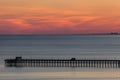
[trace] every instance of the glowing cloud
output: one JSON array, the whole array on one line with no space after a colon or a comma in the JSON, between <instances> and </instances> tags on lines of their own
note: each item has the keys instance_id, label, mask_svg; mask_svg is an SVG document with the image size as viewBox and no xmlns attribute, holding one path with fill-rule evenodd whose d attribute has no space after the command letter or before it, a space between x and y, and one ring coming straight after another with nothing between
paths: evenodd
<instances>
[{"instance_id":1,"label":"glowing cloud","mask_svg":"<svg viewBox=\"0 0 120 80\"><path fill-rule=\"evenodd\" d=\"M0 0L0 34L78 34L97 33L101 33L112 32L112 31L116 32L120 32L120 1L118 0L106 0L102 1L92 0L74 0L76 1L70 0L26 0Z\"/></svg>"}]
</instances>

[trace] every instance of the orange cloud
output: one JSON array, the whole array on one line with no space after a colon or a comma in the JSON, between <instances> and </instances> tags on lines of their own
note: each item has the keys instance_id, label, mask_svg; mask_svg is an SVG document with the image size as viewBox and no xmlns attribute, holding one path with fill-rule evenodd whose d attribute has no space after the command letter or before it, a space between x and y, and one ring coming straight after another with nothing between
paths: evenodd
<instances>
[{"instance_id":1,"label":"orange cloud","mask_svg":"<svg viewBox=\"0 0 120 80\"><path fill-rule=\"evenodd\" d=\"M71 34L88 33L100 33L116 31L120 31L120 27L119 29L120 24L119 11L115 12L107 13L111 11L109 10L104 12L100 10L100 13L97 9L95 12L94 8L92 11L91 9L89 10L85 8L85 11L83 6L83 10L81 9L71 9L56 8L56 7L54 8L46 6L29 6L31 5L25 7L19 6L15 6L17 7L12 6L8 7L9 6L0 6L0 34ZM117 9L119 8L118 6Z\"/></svg>"}]
</instances>

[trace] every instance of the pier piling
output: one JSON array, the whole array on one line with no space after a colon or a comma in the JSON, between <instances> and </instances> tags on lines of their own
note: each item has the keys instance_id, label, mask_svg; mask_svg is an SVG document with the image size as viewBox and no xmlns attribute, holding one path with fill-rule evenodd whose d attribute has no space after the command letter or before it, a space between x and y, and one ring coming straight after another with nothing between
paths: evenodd
<instances>
[{"instance_id":1,"label":"pier piling","mask_svg":"<svg viewBox=\"0 0 120 80\"><path fill-rule=\"evenodd\" d=\"M103 59L97 60L98 59L93 60L95 59L78 59L74 58L68 59L22 59L22 57L17 57L14 59L5 59L5 66L8 67L74 67L89 68L120 68L120 60L109 60L107 59L108 60Z\"/></svg>"}]
</instances>

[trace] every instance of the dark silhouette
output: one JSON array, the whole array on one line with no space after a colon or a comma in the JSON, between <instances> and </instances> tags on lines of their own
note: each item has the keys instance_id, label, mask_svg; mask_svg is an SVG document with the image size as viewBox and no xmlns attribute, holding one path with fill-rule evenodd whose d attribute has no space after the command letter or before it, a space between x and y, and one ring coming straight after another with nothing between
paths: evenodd
<instances>
[{"instance_id":1,"label":"dark silhouette","mask_svg":"<svg viewBox=\"0 0 120 80\"><path fill-rule=\"evenodd\" d=\"M118 35L120 33L114 32L109 33L112 35Z\"/></svg>"},{"instance_id":2,"label":"dark silhouette","mask_svg":"<svg viewBox=\"0 0 120 80\"><path fill-rule=\"evenodd\" d=\"M14 59L6 59L5 62L5 66L8 67L79 67L94 68L120 68L120 60L111 60L99 59L101 60L97 59L78 59L74 58L68 59L22 59L22 57L17 57Z\"/></svg>"}]
</instances>

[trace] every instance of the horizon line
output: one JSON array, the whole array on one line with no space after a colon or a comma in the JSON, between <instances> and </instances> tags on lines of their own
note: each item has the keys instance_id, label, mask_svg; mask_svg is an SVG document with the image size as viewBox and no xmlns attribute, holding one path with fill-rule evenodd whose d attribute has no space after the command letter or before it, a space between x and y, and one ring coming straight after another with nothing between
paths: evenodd
<instances>
[{"instance_id":1,"label":"horizon line","mask_svg":"<svg viewBox=\"0 0 120 80\"><path fill-rule=\"evenodd\" d=\"M108 33L89 33L77 34L0 34L1 35L120 35L120 33L116 32L112 32Z\"/></svg>"}]
</instances>

